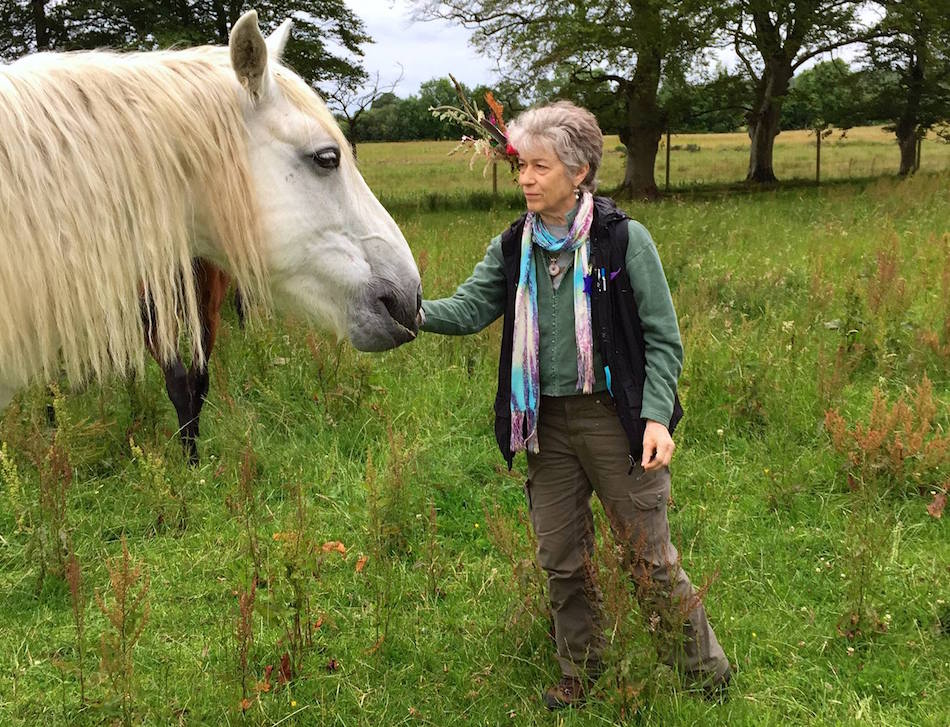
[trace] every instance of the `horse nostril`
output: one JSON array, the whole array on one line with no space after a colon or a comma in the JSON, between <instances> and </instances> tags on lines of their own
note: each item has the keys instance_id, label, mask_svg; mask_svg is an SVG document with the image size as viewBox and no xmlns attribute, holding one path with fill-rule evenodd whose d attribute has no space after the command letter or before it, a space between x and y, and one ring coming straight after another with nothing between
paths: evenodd
<instances>
[{"instance_id":1,"label":"horse nostril","mask_svg":"<svg viewBox=\"0 0 950 727\"><path fill-rule=\"evenodd\" d=\"M418 309L414 311L408 311L404 305L400 305L393 293L387 293L379 297L379 300L383 305L392 319L415 334L418 330L418 325L416 319Z\"/></svg>"},{"instance_id":2,"label":"horse nostril","mask_svg":"<svg viewBox=\"0 0 950 727\"><path fill-rule=\"evenodd\" d=\"M379 297L380 302L382 302L387 311L392 318L398 321L399 317L398 304L394 296L390 293L387 293Z\"/></svg>"}]
</instances>

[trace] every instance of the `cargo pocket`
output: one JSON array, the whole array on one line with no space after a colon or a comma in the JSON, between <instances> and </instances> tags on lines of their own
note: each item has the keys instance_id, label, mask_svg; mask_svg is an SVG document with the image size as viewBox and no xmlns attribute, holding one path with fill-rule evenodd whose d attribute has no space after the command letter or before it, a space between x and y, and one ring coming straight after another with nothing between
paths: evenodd
<instances>
[{"instance_id":1,"label":"cargo pocket","mask_svg":"<svg viewBox=\"0 0 950 727\"><path fill-rule=\"evenodd\" d=\"M671 484L669 469L665 467L647 472L637 465L634 471L634 481L631 489L630 496L634 506L637 510L646 511L666 507L670 496Z\"/></svg>"},{"instance_id":2,"label":"cargo pocket","mask_svg":"<svg viewBox=\"0 0 950 727\"><path fill-rule=\"evenodd\" d=\"M635 538L633 548L637 569L635 579L639 581L644 578L666 582L669 569L675 565L677 558L676 552L671 543L666 509L670 494L670 476L669 469L665 467L647 472L638 466L635 471L634 481L630 493L630 497L632 508L631 521Z\"/></svg>"}]
</instances>

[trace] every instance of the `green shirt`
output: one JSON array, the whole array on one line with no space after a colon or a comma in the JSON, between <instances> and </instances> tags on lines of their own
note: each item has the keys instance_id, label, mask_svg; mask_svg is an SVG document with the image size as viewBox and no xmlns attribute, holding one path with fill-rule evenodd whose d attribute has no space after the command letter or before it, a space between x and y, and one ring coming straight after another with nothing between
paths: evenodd
<instances>
[{"instance_id":1,"label":"green shirt","mask_svg":"<svg viewBox=\"0 0 950 727\"><path fill-rule=\"evenodd\" d=\"M626 266L636 301L645 341L646 375L641 413L642 417L667 424L672 415L676 383L682 368L682 348L677 319L667 281L653 239L642 224L629 219ZM577 351L574 331L573 272L570 268L556 289L547 270L548 259L536 244L533 248L538 279L539 369L541 394L545 396L561 396L577 394ZM423 301L424 331L452 335L464 335L478 332L504 314L506 299L506 288L500 235L492 240L482 261L477 264L471 276L449 298ZM594 361L595 391L606 390L603 367L595 341Z\"/></svg>"}]
</instances>

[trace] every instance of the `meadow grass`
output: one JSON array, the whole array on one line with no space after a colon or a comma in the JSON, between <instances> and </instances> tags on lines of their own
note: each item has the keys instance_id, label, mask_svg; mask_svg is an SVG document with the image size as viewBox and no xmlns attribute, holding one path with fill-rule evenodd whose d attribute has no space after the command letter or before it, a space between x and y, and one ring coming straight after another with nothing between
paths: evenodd
<instances>
[{"instance_id":1,"label":"meadow grass","mask_svg":"<svg viewBox=\"0 0 950 727\"><path fill-rule=\"evenodd\" d=\"M473 160L462 151L449 155L457 145L455 141L421 141L396 144L380 143L363 143L358 146L359 159L365 178L384 203L399 202L410 196L442 198L476 193L491 195L492 175L482 156ZM724 134L674 134L671 138L670 185L673 190L684 191L710 185L736 185L744 180L748 169L749 139L745 133ZM859 127L848 131L844 137L838 129L822 142L822 182L833 182L896 174L899 164L899 152L894 134L877 127ZM783 131L775 140L774 171L782 182L810 182L815 180L815 136L806 131ZM603 187L617 186L623 176L625 153L616 135L605 136L604 157L600 180ZM921 169L924 173L950 169L950 146L931 135L922 142ZM497 170L499 195L517 198L517 188L506 165L500 165ZM655 177L658 185L663 189L666 172L665 137L656 158Z\"/></svg>"},{"instance_id":2,"label":"meadow grass","mask_svg":"<svg viewBox=\"0 0 950 727\"><path fill-rule=\"evenodd\" d=\"M602 725L622 720L613 686L602 682L585 711L551 716L538 697L558 673L539 600L513 560L533 558L531 539L522 526L524 460L508 473L494 447L491 422L500 326L463 339L425 335L409 346L381 355L360 355L287 319L240 330L229 311L213 359L211 394L202 420L201 466L187 468L178 448L174 416L155 368L137 383L109 382L62 395L58 431L48 427L42 386L19 395L0 423L6 453L0 476L0 725L121 723L122 707L95 666L100 634L109 632L93 591L108 592L107 561L127 548L149 578L147 623L132 654L132 721L144 724L455 725ZM948 359L924 343L921 333L945 330L950 204L946 171L821 187L801 186L752 194L677 194L659 203L626 205L655 237L679 314L686 355L680 391L687 414L677 433L671 524L685 566L696 584L711 578L706 610L736 671L729 703L715 706L681 689L674 675L659 667L631 602L631 631L613 648L632 657L636 711L623 722L664 725L945 725L950 723L950 618L948 521L927 514L932 493L946 488L946 471L925 472L914 488L885 498L889 537L878 553L869 599L883 626L852 640L840 634L858 559L848 467L835 453L822 423L830 406L851 422L865 421L875 387L893 401L928 376L933 382L939 431L950 425ZM437 144L364 145L359 150L364 173L392 208L418 260L428 298L449 295L482 256L488 241L516 216L517 208L476 197L477 211L463 209L464 195L485 181ZM85 703L79 703L78 652L69 584L50 570L41 581L37 535L49 519L35 503L52 442L66 452L71 470L62 540L82 564L85 599ZM301 665L285 684L281 664L295 618L309 629ZM257 580L245 674L240 662L238 601ZM896 279L883 276L880 254L896 249ZM711 170L717 163L712 139L693 155ZM427 199L429 191L459 188L459 198ZM840 347L846 360L833 387L834 357ZM242 705L242 675L249 676L250 698ZM616 182L619 166L607 167L604 183ZM884 280L886 305L871 305Z\"/></svg>"}]
</instances>

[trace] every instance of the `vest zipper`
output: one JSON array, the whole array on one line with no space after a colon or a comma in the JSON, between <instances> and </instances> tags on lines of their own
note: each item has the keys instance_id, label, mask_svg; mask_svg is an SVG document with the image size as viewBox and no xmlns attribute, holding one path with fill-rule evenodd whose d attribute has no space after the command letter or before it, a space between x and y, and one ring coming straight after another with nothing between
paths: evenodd
<instances>
[{"instance_id":1,"label":"vest zipper","mask_svg":"<svg viewBox=\"0 0 950 727\"><path fill-rule=\"evenodd\" d=\"M560 383L558 379L557 358L559 329L558 326L558 287L555 287L553 279L549 276L552 292L551 304L552 322L552 344L550 347L550 371L554 373L554 380L555 396L561 396Z\"/></svg>"}]
</instances>

